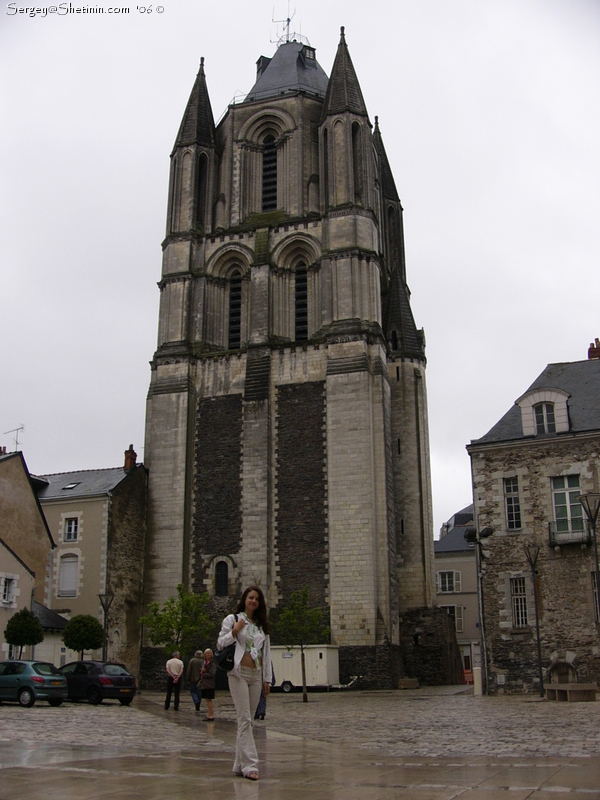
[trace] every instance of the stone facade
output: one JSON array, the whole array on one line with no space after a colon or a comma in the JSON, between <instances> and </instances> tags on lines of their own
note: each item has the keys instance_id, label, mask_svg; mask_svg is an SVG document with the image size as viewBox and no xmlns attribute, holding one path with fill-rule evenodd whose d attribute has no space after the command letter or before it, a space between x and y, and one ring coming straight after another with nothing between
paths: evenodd
<instances>
[{"instance_id":1,"label":"stone facade","mask_svg":"<svg viewBox=\"0 0 600 800\"><path fill-rule=\"evenodd\" d=\"M232 601L250 581L262 585L272 610L282 609L292 592L308 584L312 602L327 611L333 644L341 646L349 674L364 674L364 663L371 663L370 685L388 685L398 671L395 655L380 659L379 648L399 648L399 611L434 605L433 538L423 331L417 331L411 312L404 259L402 209L377 123L372 127L343 34L329 79L318 64L314 48L301 41L284 41L272 59L260 57L256 84L243 102L232 105L215 127L202 62L172 153L158 332L148 397L145 462L150 471L145 601L165 602L180 582L211 595L214 609ZM387 679L375 665L386 662Z\"/></svg>"},{"instance_id":2,"label":"stone facade","mask_svg":"<svg viewBox=\"0 0 600 800\"><path fill-rule=\"evenodd\" d=\"M491 691L530 691L539 689L535 610L537 596L544 681L598 681L600 677L600 627L594 605L595 558L592 542L577 495L599 490L600 408L597 398L600 387L600 361L594 360L565 364L551 364L490 432L469 446L472 468L475 514L479 527L491 526L495 533L483 543L483 577L484 617ZM535 583L523 546L539 546Z\"/></svg>"}]
</instances>

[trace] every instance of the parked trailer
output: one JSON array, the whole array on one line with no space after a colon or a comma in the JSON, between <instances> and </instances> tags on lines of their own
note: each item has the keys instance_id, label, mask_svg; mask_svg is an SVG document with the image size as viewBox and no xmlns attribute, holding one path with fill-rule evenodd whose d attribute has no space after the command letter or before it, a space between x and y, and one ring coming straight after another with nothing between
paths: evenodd
<instances>
[{"instance_id":1,"label":"parked trailer","mask_svg":"<svg viewBox=\"0 0 600 800\"><path fill-rule=\"evenodd\" d=\"M307 687L320 687L327 688L339 685L339 670L338 647L330 645L310 645L304 647ZM275 687L280 687L285 692L290 692L295 687L302 687L301 651L299 647L288 648L281 646L271 646L271 654L275 676Z\"/></svg>"}]
</instances>

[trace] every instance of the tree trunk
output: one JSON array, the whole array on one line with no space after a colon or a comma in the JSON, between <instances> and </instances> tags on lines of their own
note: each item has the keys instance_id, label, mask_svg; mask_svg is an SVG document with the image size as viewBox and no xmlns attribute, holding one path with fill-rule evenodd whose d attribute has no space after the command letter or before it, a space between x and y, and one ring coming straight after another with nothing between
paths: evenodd
<instances>
[{"instance_id":1,"label":"tree trunk","mask_svg":"<svg viewBox=\"0 0 600 800\"><path fill-rule=\"evenodd\" d=\"M303 695L303 702L308 702L307 691L306 677L305 656L303 646L301 646L301 663L302 673Z\"/></svg>"}]
</instances>

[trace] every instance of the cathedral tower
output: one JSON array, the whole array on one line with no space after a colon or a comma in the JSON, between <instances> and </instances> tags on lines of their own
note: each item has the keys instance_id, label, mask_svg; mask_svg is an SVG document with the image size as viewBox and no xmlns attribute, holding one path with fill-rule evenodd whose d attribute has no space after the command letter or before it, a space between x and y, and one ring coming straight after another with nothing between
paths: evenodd
<instances>
[{"instance_id":1,"label":"cathedral tower","mask_svg":"<svg viewBox=\"0 0 600 800\"><path fill-rule=\"evenodd\" d=\"M225 610L248 582L260 583L272 609L282 608L292 592L308 584L312 602L327 611L333 643L339 645L342 674L363 673L383 658L388 667L371 676L373 685L390 685L399 643L399 612L433 605L433 546L423 331L417 331L411 312L404 258L402 210L377 122L373 130L343 32L329 80L317 61L315 50L306 41L284 40L272 58L259 58L255 83L243 102L233 104L215 128L202 62L172 153L158 336L148 398L145 462L150 471L146 599L163 602L181 581L197 592L207 591L218 609Z\"/></svg>"}]
</instances>

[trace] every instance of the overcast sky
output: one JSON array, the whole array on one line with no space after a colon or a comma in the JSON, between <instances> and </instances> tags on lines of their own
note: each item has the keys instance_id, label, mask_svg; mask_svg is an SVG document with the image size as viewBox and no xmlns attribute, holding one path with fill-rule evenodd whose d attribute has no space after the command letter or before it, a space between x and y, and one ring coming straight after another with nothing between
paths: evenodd
<instances>
[{"instance_id":1,"label":"overcast sky","mask_svg":"<svg viewBox=\"0 0 600 800\"><path fill-rule=\"evenodd\" d=\"M503 415L548 363L585 359L589 343L600 334L600 147L600 2L591 0L298 0L292 27L308 37L328 75L343 26L371 119L377 115L404 209L408 279L417 326L425 328L435 528L471 500L470 466L464 445L483 434ZM2 299L0 314L0 443L14 450L14 427L26 426L19 439L30 470L36 474L119 465L130 442L142 459L145 401L156 338L162 239L165 231L169 156L202 55L216 120L236 94L252 88L258 56L274 54L277 30L271 19L288 16L285 0L224 1L164 0L163 12L142 13L143 6L130 5L128 14L27 15L13 12L26 4L2 2L0 16L0 272ZM87 8L128 8L125 0L116 6L89 3Z\"/></svg>"}]
</instances>

